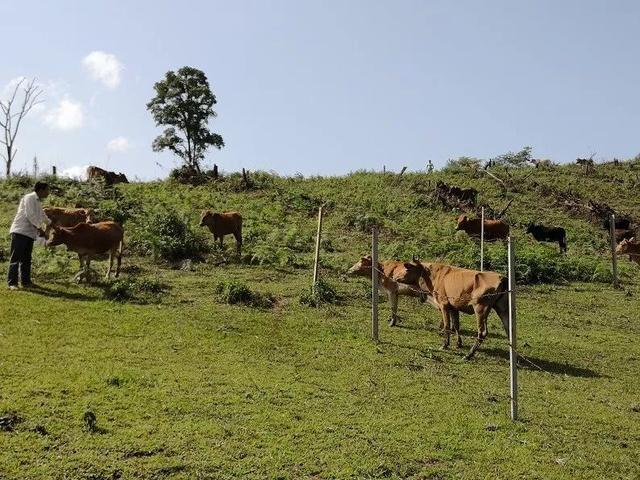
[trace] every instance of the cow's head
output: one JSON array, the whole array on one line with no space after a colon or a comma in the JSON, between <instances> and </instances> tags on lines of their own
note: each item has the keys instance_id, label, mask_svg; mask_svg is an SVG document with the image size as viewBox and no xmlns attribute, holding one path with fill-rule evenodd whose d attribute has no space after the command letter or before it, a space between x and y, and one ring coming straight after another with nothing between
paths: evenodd
<instances>
[{"instance_id":1,"label":"cow's head","mask_svg":"<svg viewBox=\"0 0 640 480\"><path fill-rule=\"evenodd\" d=\"M129 183L127 178L125 174L121 173L120 173L116 175L116 183Z\"/></svg>"},{"instance_id":2,"label":"cow's head","mask_svg":"<svg viewBox=\"0 0 640 480\"><path fill-rule=\"evenodd\" d=\"M53 247L59 245L64 244L67 237L67 233L64 228L52 223L51 228L49 232L48 240L46 242L46 247Z\"/></svg>"},{"instance_id":3,"label":"cow's head","mask_svg":"<svg viewBox=\"0 0 640 480\"><path fill-rule=\"evenodd\" d=\"M469 220L467 215L460 215L458 218L457 223L456 230L461 230L465 227Z\"/></svg>"},{"instance_id":4,"label":"cow's head","mask_svg":"<svg viewBox=\"0 0 640 480\"><path fill-rule=\"evenodd\" d=\"M633 237L629 239L624 239L617 245L616 249L616 253L619 254L623 254L630 253L631 248L635 243L635 237Z\"/></svg>"},{"instance_id":5,"label":"cow's head","mask_svg":"<svg viewBox=\"0 0 640 480\"><path fill-rule=\"evenodd\" d=\"M204 210L201 215L200 227L206 226L212 228L214 228L218 218L219 218L221 214L212 212L209 210Z\"/></svg>"},{"instance_id":6,"label":"cow's head","mask_svg":"<svg viewBox=\"0 0 640 480\"><path fill-rule=\"evenodd\" d=\"M87 223L95 223L96 221L96 216L94 210L90 208L86 208L88 209L85 209L86 216L85 221Z\"/></svg>"},{"instance_id":7,"label":"cow's head","mask_svg":"<svg viewBox=\"0 0 640 480\"><path fill-rule=\"evenodd\" d=\"M532 223L528 223L526 233L528 234L533 232L534 228L534 224Z\"/></svg>"},{"instance_id":8,"label":"cow's head","mask_svg":"<svg viewBox=\"0 0 640 480\"><path fill-rule=\"evenodd\" d=\"M353 265L347 272L348 275L353 276L371 276L372 261L372 257L369 255L362 257L359 262Z\"/></svg>"}]
</instances>

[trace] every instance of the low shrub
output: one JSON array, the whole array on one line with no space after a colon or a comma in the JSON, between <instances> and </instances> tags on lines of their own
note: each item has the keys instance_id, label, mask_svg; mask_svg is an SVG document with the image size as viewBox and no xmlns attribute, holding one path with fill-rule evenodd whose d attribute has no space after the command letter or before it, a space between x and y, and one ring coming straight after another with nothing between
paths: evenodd
<instances>
[{"instance_id":1,"label":"low shrub","mask_svg":"<svg viewBox=\"0 0 640 480\"><path fill-rule=\"evenodd\" d=\"M245 283L238 281L220 281L214 288L214 292L218 301L232 305L238 304L260 308L269 308L274 305L275 299L270 295L252 291Z\"/></svg>"},{"instance_id":2,"label":"low shrub","mask_svg":"<svg viewBox=\"0 0 640 480\"><path fill-rule=\"evenodd\" d=\"M169 287L155 279L147 278L142 278L138 279L132 278L125 278L123 279L118 279L106 285L104 289L103 294L106 299L117 301L131 301L143 303L158 302L161 300L161 294L165 292Z\"/></svg>"},{"instance_id":3,"label":"low shrub","mask_svg":"<svg viewBox=\"0 0 640 480\"><path fill-rule=\"evenodd\" d=\"M128 241L130 249L137 253L144 255L152 255L156 258L161 258L168 261L175 261L189 258L196 260L200 260L204 254L211 250L202 232L193 228L188 218L169 208L162 209L158 207L152 210L144 212L135 216L134 221L128 223Z\"/></svg>"},{"instance_id":4,"label":"low shrub","mask_svg":"<svg viewBox=\"0 0 640 480\"><path fill-rule=\"evenodd\" d=\"M321 279L316 282L315 286L308 291L303 293L300 297L299 300L301 304L313 307L317 307L324 304L335 304L339 302L339 297L335 289L327 282Z\"/></svg>"}]
</instances>

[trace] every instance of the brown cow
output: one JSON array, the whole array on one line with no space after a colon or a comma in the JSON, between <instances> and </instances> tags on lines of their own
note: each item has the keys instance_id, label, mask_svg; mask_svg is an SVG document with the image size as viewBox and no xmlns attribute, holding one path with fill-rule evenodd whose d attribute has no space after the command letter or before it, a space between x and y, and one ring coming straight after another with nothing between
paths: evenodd
<instances>
[{"instance_id":1,"label":"brown cow","mask_svg":"<svg viewBox=\"0 0 640 480\"><path fill-rule=\"evenodd\" d=\"M89 166L87 169L87 178L89 181L101 179L104 181L105 185L110 186L119 183L129 183L125 175L121 173L116 174L115 172L108 171L98 167L94 166Z\"/></svg>"},{"instance_id":2,"label":"brown cow","mask_svg":"<svg viewBox=\"0 0 640 480\"><path fill-rule=\"evenodd\" d=\"M421 298L421 300L427 300L435 306L428 293L420 288L419 283L420 276L422 275L422 268L417 266L412 263L407 263L399 261L385 261L383 262L378 262L378 270L379 288L387 294L391 305L391 317L389 321L389 326L395 326L399 320L397 313L398 301L398 295L411 296ZM372 257L368 255L362 258L348 270L347 274L353 276L363 276L371 279Z\"/></svg>"},{"instance_id":3,"label":"brown cow","mask_svg":"<svg viewBox=\"0 0 640 480\"><path fill-rule=\"evenodd\" d=\"M630 239L625 239L617 245L616 252L618 254L625 254L629 255L629 261L637 262L640 266L640 242L636 242L634 237Z\"/></svg>"},{"instance_id":4,"label":"brown cow","mask_svg":"<svg viewBox=\"0 0 640 480\"><path fill-rule=\"evenodd\" d=\"M614 235L616 242L620 242L624 240L630 240L635 237L636 234L634 230L621 228L615 228L614 231Z\"/></svg>"},{"instance_id":5,"label":"brown cow","mask_svg":"<svg viewBox=\"0 0 640 480\"><path fill-rule=\"evenodd\" d=\"M214 236L214 241L219 240L221 249L223 246L223 239L225 235L233 234L236 240L237 251L237 255L241 256L242 236L242 216L237 212L215 213L209 210L202 212L200 227L206 226Z\"/></svg>"},{"instance_id":6,"label":"brown cow","mask_svg":"<svg viewBox=\"0 0 640 480\"><path fill-rule=\"evenodd\" d=\"M112 271L114 258L118 259L115 277L119 276L122 255L124 230L120 224L110 221L106 221L93 224L82 223L70 228L54 226L51 238L45 244L50 247L65 244L68 250L78 253L81 270L76 276L77 280L88 279L91 258L109 252L109 266L106 276L109 280Z\"/></svg>"},{"instance_id":7,"label":"brown cow","mask_svg":"<svg viewBox=\"0 0 640 480\"><path fill-rule=\"evenodd\" d=\"M94 219L93 209L84 208L71 208L47 207L43 209L46 216L51 220L52 224L61 227L72 227L80 223L93 223ZM50 224L45 231L45 237L48 237L52 227Z\"/></svg>"},{"instance_id":8,"label":"brown cow","mask_svg":"<svg viewBox=\"0 0 640 480\"><path fill-rule=\"evenodd\" d=\"M505 240L509 235L509 225L505 222L501 220L484 220L484 239L487 241L492 241L500 239ZM470 236L479 237L481 233L481 219L469 219L467 215L461 215L458 219L456 229L457 231L461 230L466 232Z\"/></svg>"},{"instance_id":9,"label":"brown cow","mask_svg":"<svg viewBox=\"0 0 640 480\"><path fill-rule=\"evenodd\" d=\"M508 279L494 272L482 272L460 268L438 263L415 262L414 264L422 267L421 280L421 287L425 289L432 295L434 303L438 306L442 314L444 329L444 337L443 348L448 348L450 340L450 326L457 335L457 346L462 348L462 341L459 324L459 313L476 314L478 326L476 341L465 358L470 360L487 335L487 319L492 309L496 311L502 322L508 337L509 324Z\"/></svg>"}]
</instances>

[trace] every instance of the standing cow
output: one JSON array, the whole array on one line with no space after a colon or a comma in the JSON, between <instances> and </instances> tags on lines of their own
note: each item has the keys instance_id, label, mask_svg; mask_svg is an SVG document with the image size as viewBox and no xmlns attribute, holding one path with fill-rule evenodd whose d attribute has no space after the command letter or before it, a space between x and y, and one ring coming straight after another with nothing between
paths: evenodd
<instances>
[{"instance_id":1,"label":"standing cow","mask_svg":"<svg viewBox=\"0 0 640 480\"><path fill-rule=\"evenodd\" d=\"M89 166L87 169L87 179L90 181L101 179L103 180L106 186L111 186L120 183L129 183L127 178L125 174L121 173L117 173L105 170L99 167L93 166Z\"/></svg>"},{"instance_id":2,"label":"standing cow","mask_svg":"<svg viewBox=\"0 0 640 480\"><path fill-rule=\"evenodd\" d=\"M509 331L508 279L494 272L486 271L482 272L455 267L439 263L427 263L415 262L421 269L421 286L428 291L441 312L444 329L444 337L443 348L448 348L450 340L450 327L457 335L457 346L462 348L462 342L459 323L459 313L475 314L477 321L477 336L474 344L465 358L470 360L487 335L487 320L491 310L495 310L502 322L507 336Z\"/></svg>"},{"instance_id":3,"label":"standing cow","mask_svg":"<svg viewBox=\"0 0 640 480\"><path fill-rule=\"evenodd\" d=\"M398 296L411 296L421 298L421 300L427 299L434 307L435 305L427 292L420 289L419 280L422 273L422 268L411 263L396 261L390 261L378 262L377 271L378 271L379 289L383 290L388 296L391 306L391 317L389 321L389 326L395 326L399 320L397 313L398 301ZM372 257L368 255L362 258L348 270L347 274L351 276L362 276L372 279Z\"/></svg>"},{"instance_id":4,"label":"standing cow","mask_svg":"<svg viewBox=\"0 0 640 480\"><path fill-rule=\"evenodd\" d=\"M92 209L86 208L71 208L47 207L43 209L46 216L51 220L52 225L47 226L45 233L45 237L48 237L53 225L60 227L72 227L80 223L93 223L94 219L94 214Z\"/></svg>"},{"instance_id":5,"label":"standing cow","mask_svg":"<svg viewBox=\"0 0 640 480\"><path fill-rule=\"evenodd\" d=\"M557 227L550 227L529 223L527 229L526 234L532 234L535 239L540 242L558 242L561 253L566 253L567 248L565 228Z\"/></svg>"},{"instance_id":6,"label":"standing cow","mask_svg":"<svg viewBox=\"0 0 640 480\"><path fill-rule=\"evenodd\" d=\"M206 226L214 236L214 241L219 240L221 249L223 246L223 237L229 234L233 234L236 241L237 251L237 255L241 257L242 235L242 216L237 212L215 213L209 210L207 210L202 213L200 224L201 227Z\"/></svg>"},{"instance_id":7,"label":"standing cow","mask_svg":"<svg viewBox=\"0 0 640 480\"><path fill-rule=\"evenodd\" d=\"M123 247L124 229L119 223L108 221L92 224L82 223L70 228L53 226L53 232L46 244L49 247L65 244L68 250L78 253L81 270L76 277L79 280L89 278L90 270L90 262L93 257L109 252L109 266L106 276L109 280L112 271L114 258L117 259L115 278L119 277Z\"/></svg>"},{"instance_id":8,"label":"standing cow","mask_svg":"<svg viewBox=\"0 0 640 480\"><path fill-rule=\"evenodd\" d=\"M484 220L484 241L505 240L509 235L509 225L505 222L501 220ZM478 237L481 235L482 219L469 219L467 215L461 215L457 220L456 231L465 231L469 236Z\"/></svg>"}]
</instances>

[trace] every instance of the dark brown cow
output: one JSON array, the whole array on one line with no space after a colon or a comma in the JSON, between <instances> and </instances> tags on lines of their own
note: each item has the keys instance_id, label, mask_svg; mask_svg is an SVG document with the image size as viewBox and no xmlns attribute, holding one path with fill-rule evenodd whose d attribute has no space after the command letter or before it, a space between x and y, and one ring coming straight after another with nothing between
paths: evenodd
<instances>
[{"instance_id":1,"label":"dark brown cow","mask_svg":"<svg viewBox=\"0 0 640 480\"><path fill-rule=\"evenodd\" d=\"M617 246L616 251L617 254L625 254L629 255L629 261L637 262L640 266L640 242L636 242L634 237L622 240Z\"/></svg>"},{"instance_id":2,"label":"dark brown cow","mask_svg":"<svg viewBox=\"0 0 640 480\"><path fill-rule=\"evenodd\" d=\"M223 246L223 239L225 235L233 234L236 240L237 251L237 255L241 256L242 236L242 226L243 220L241 215L237 212L216 213L206 209L202 214L200 225L202 227L206 226L214 236L214 241L219 240L221 249Z\"/></svg>"},{"instance_id":3,"label":"dark brown cow","mask_svg":"<svg viewBox=\"0 0 640 480\"><path fill-rule=\"evenodd\" d=\"M629 240L635 237L637 233L633 230L629 229L621 229L617 228L614 230L614 234L616 241L616 242L620 242L624 240Z\"/></svg>"},{"instance_id":4,"label":"dark brown cow","mask_svg":"<svg viewBox=\"0 0 640 480\"><path fill-rule=\"evenodd\" d=\"M54 226L51 238L46 242L49 247L65 244L68 250L78 253L81 269L76 278L88 280L91 259L98 255L109 253L109 266L106 276L109 280L112 271L114 258L117 258L116 279L119 275L122 255L124 230L120 224L110 221L106 221L93 224L82 223L70 228Z\"/></svg>"},{"instance_id":5,"label":"dark brown cow","mask_svg":"<svg viewBox=\"0 0 640 480\"><path fill-rule=\"evenodd\" d=\"M129 183L127 178L124 174L120 173L111 172L95 166L89 166L87 169L87 179L91 181L101 179L104 181L105 185L109 186L120 183Z\"/></svg>"},{"instance_id":6,"label":"dark brown cow","mask_svg":"<svg viewBox=\"0 0 640 480\"><path fill-rule=\"evenodd\" d=\"M501 220L484 220L484 237L485 241L503 240L509 236L509 225L505 222ZM467 215L462 215L458 218L457 223L456 230L460 231L461 230L466 232L469 236L478 237L481 235L481 227L482 223L481 219L469 219Z\"/></svg>"},{"instance_id":7,"label":"dark brown cow","mask_svg":"<svg viewBox=\"0 0 640 480\"><path fill-rule=\"evenodd\" d=\"M391 317L389 321L389 326L395 326L399 320L397 313L398 299L399 295L417 297L428 301L435 306L427 292L420 289L419 280L422 274L422 268L410 263L392 260L388 261L378 262L378 270L379 288L387 294L391 305ZM362 276L371 279L372 275L372 257L368 255L362 258L348 270L347 274L353 276Z\"/></svg>"},{"instance_id":8,"label":"dark brown cow","mask_svg":"<svg viewBox=\"0 0 640 480\"><path fill-rule=\"evenodd\" d=\"M93 209L84 208L71 208L47 207L43 209L46 216L51 220L52 224L61 227L72 227L80 223L93 223L94 219ZM45 237L48 237L52 227L50 224L45 231Z\"/></svg>"},{"instance_id":9,"label":"dark brown cow","mask_svg":"<svg viewBox=\"0 0 640 480\"><path fill-rule=\"evenodd\" d=\"M491 310L495 310L502 322L507 336L509 328L508 321L509 310L508 295L508 280L497 273L488 271L482 272L460 268L438 263L415 262L414 264L422 268L420 285L433 297L433 301L441 311L444 329L444 337L443 348L448 348L450 340L450 327L457 335L457 342L458 348L462 346L459 323L459 313L475 314L477 319L477 336L474 344L465 358L470 359L483 341L487 335L487 319Z\"/></svg>"}]
</instances>

